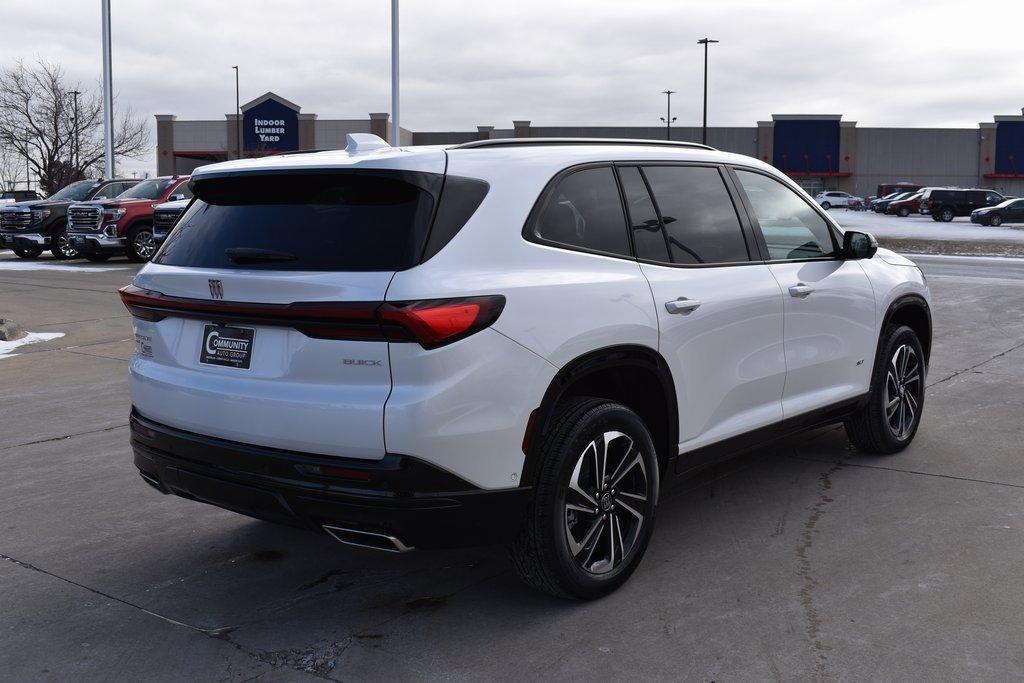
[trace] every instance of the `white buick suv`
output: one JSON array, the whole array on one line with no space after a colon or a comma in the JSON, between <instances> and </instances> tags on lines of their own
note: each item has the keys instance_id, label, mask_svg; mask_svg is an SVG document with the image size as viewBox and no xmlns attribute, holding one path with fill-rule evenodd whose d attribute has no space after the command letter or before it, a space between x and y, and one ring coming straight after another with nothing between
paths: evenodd
<instances>
[{"instance_id":1,"label":"white buick suv","mask_svg":"<svg viewBox=\"0 0 1024 683\"><path fill-rule=\"evenodd\" d=\"M659 495L699 467L798 430L842 421L853 445L868 453L895 453L911 443L920 422L932 335L927 281L912 261L878 247L869 234L843 230L788 177L758 160L693 144L627 140L535 139L489 140L447 147L391 147L375 136L357 135L344 151L301 153L205 166L191 176L195 197L155 257L120 294L134 320L135 350L130 366L134 460L143 478L157 490L273 521L324 531L343 543L392 551L491 543L507 544L516 570L531 585L557 595L591 599L615 589L637 568L651 537Z\"/></svg>"}]
</instances>

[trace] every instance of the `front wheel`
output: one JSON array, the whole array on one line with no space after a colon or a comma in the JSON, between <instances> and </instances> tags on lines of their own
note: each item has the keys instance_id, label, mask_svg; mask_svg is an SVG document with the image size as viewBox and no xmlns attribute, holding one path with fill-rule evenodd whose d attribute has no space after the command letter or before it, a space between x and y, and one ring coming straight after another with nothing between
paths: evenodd
<instances>
[{"instance_id":1,"label":"front wheel","mask_svg":"<svg viewBox=\"0 0 1024 683\"><path fill-rule=\"evenodd\" d=\"M844 425L849 440L857 449L867 453L882 454L896 453L907 447L913 439L919 426L924 404L926 368L922 346L915 332L908 326L889 326L885 332L872 375L871 387L867 403L846 421Z\"/></svg>"},{"instance_id":2,"label":"front wheel","mask_svg":"<svg viewBox=\"0 0 1024 683\"><path fill-rule=\"evenodd\" d=\"M658 497L659 473L656 452L647 427L637 414L620 403L594 398L570 398L559 406L543 438L539 455L543 459L537 477L534 500L519 536L510 547L511 560L520 578L533 587L562 598L593 599L609 593L624 583L639 565L653 530L655 509Z\"/></svg>"},{"instance_id":3,"label":"front wheel","mask_svg":"<svg viewBox=\"0 0 1024 683\"><path fill-rule=\"evenodd\" d=\"M949 222L953 221L954 217L954 211L950 208L945 208L941 210L939 215L941 222Z\"/></svg>"},{"instance_id":4,"label":"front wheel","mask_svg":"<svg viewBox=\"0 0 1024 683\"><path fill-rule=\"evenodd\" d=\"M997 214L993 214L989 220L989 224L994 227L1000 227L1003 221L1001 215Z\"/></svg>"},{"instance_id":5,"label":"front wheel","mask_svg":"<svg viewBox=\"0 0 1024 683\"><path fill-rule=\"evenodd\" d=\"M148 224L143 224L134 228L128 233L127 238L128 246L127 251L127 255L130 260L138 263L147 262L151 260L157 249L152 227Z\"/></svg>"},{"instance_id":6,"label":"front wheel","mask_svg":"<svg viewBox=\"0 0 1024 683\"><path fill-rule=\"evenodd\" d=\"M42 253L42 248L12 248L13 252L20 258L29 260L38 258Z\"/></svg>"},{"instance_id":7,"label":"front wheel","mask_svg":"<svg viewBox=\"0 0 1024 683\"><path fill-rule=\"evenodd\" d=\"M79 251L71 243L68 238L66 226L59 226L54 229L51 238L51 252L54 257L59 260L65 260L79 258Z\"/></svg>"},{"instance_id":8,"label":"front wheel","mask_svg":"<svg viewBox=\"0 0 1024 683\"><path fill-rule=\"evenodd\" d=\"M900 207L898 211L898 216L900 217L904 217L904 218L909 216L909 209L906 207Z\"/></svg>"},{"instance_id":9,"label":"front wheel","mask_svg":"<svg viewBox=\"0 0 1024 683\"><path fill-rule=\"evenodd\" d=\"M830 202L826 201L821 204L821 205L823 209L828 210L832 207L831 206Z\"/></svg>"}]
</instances>

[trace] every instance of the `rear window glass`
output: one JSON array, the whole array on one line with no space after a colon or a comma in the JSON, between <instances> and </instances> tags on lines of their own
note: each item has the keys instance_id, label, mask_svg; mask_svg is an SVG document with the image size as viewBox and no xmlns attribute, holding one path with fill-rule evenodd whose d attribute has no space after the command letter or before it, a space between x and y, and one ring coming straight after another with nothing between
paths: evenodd
<instances>
[{"instance_id":1,"label":"rear window glass","mask_svg":"<svg viewBox=\"0 0 1024 683\"><path fill-rule=\"evenodd\" d=\"M240 176L196 181L194 188L197 199L186 211L154 260L161 264L205 268L330 271L386 271L407 269L419 261L428 232L433 205L431 193L399 178L367 174L331 174Z\"/></svg>"},{"instance_id":2,"label":"rear window glass","mask_svg":"<svg viewBox=\"0 0 1024 683\"><path fill-rule=\"evenodd\" d=\"M630 250L621 201L613 170L609 167L597 167L574 172L563 179L549 198L537 222L536 234L543 239L562 244L600 252L629 256Z\"/></svg>"}]
</instances>

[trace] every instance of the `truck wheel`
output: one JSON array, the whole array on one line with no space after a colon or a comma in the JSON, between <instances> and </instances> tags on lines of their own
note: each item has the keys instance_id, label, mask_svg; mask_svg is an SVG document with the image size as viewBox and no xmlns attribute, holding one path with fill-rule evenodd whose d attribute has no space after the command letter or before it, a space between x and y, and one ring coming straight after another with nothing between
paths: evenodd
<instances>
[{"instance_id":1,"label":"truck wheel","mask_svg":"<svg viewBox=\"0 0 1024 683\"><path fill-rule=\"evenodd\" d=\"M51 237L51 252L55 259L60 260L74 259L79 257L79 252L70 242L68 238L66 225L62 225L54 228Z\"/></svg>"},{"instance_id":2,"label":"truck wheel","mask_svg":"<svg viewBox=\"0 0 1024 683\"><path fill-rule=\"evenodd\" d=\"M29 260L38 258L41 254L43 250L40 248L33 248L29 249L21 248L12 248L13 252L20 258Z\"/></svg>"},{"instance_id":3,"label":"truck wheel","mask_svg":"<svg viewBox=\"0 0 1024 683\"><path fill-rule=\"evenodd\" d=\"M906 448L914 438L919 425L924 405L926 369L922 347L916 334L909 326L890 326L886 328L872 374L871 387L867 404L845 421L844 425L849 441L860 451L875 454L893 454Z\"/></svg>"},{"instance_id":4,"label":"truck wheel","mask_svg":"<svg viewBox=\"0 0 1024 683\"><path fill-rule=\"evenodd\" d=\"M93 262L104 262L108 260L111 256L110 254L102 253L87 253L83 255L88 261Z\"/></svg>"},{"instance_id":5,"label":"truck wheel","mask_svg":"<svg viewBox=\"0 0 1024 683\"><path fill-rule=\"evenodd\" d=\"M655 509L658 497L659 473L655 447L643 419L625 405L603 399L576 397L565 400L557 409L540 445L541 466L537 477L534 499L519 536L510 547L511 562L520 578L533 587L561 598L593 599L609 593L625 582L641 561L653 530Z\"/></svg>"},{"instance_id":6,"label":"truck wheel","mask_svg":"<svg viewBox=\"0 0 1024 683\"><path fill-rule=\"evenodd\" d=\"M900 207L898 210L898 216L901 217L905 217L909 216L909 209L906 207Z\"/></svg>"},{"instance_id":7,"label":"truck wheel","mask_svg":"<svg viewBox=\"0 0 1024 683\"><path fill-rule=\"evenodd\" d=\"M148 262L153 256L157 249L151 224L141 224L134 227L128 232L127 239L127 255L129 260L137 263Z\"/></svg>"},{"instance_id":8,"label":"truck wheel","mask_svg":"<svg viewBox=\"0 0 1024 683\"><path fill-rule=\"evenodd\" d=\"M939 217L942 222L949 222L953 221L954 217L954 213L952 209L947 207L942 209L939 214Z\"/></svg>"}]
</instances>

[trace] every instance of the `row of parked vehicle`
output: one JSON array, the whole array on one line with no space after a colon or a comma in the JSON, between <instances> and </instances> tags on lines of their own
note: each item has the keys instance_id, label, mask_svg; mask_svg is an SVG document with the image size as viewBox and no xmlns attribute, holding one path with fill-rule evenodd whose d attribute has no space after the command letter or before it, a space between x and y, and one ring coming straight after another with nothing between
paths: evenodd
<instances>
[{"instance_id":1,"label":"row of parked vehicle","mask_svg":"<svg viewBox=\"0 0 1024 683\"><path fill-rule=\"evenodd\" d=\"M870 200L867 207L878 213L906 217L912 214L929 215L934 221L949 222L956 217L969 216L972 223L984 225L999 226L1004 223L1024 221L1024 199L1008 197L994 190L977 188L953 188L910 186Z\"/></svg>"},{"instance_id":2,"label":"row of parked vehicle","mask_svg":"<svg viewBox=\"0 0 1024 683\"><path fill-rule=\"evenodd\" d=\"M0 248L10 248L20 258L35 259L48 249L59 261L83 257L99 263L117 255L125 255L134 262L149 262L192 196L188 176L170 176L141 180L133 179L85 180L72 183L47 198L9 203L0 207Z\"/></svg>"}]
</instances>

